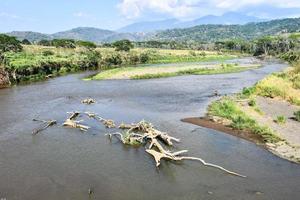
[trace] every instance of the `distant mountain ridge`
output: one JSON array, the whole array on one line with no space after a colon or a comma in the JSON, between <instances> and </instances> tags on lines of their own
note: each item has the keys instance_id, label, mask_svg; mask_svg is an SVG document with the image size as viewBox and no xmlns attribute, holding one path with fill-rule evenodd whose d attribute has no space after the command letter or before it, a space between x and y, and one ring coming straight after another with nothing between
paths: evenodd
<instances>
[{"instance_id":1,"label":"distant mountain ridge","mask_svg":"<svg viewBox=\"0 0 300 200\"><path fill-rule=\"evenodd\" d=\"M255 23L248 23L244 25L203 25L195 26L190 28L178 29L172 29L158 32L151 38L155 40L170 41L170 40L177 41L195 41L212 42L231 39L239 39L250 40L264 36L269 35L278 35L284 33L300 32L300 18L290 18L286 19L274 20L271 21Z\"/></svg>"},{"instance_id":2,"label":"distant mountain ridge","mask_svg":"<svg viewBox=\"0 0 300 200\"><path fill-rule=\"evenodd\" d=\"M65 31L52 34L45 34L27 31L14 31L6 34L17 37L20 40L27 39L31 41L39 41L43 39L66 38L78 40L85 40L97 43L110 42L123 39L128 39L133 41L152 40L168 41L172 40L177 41L194 41L211 42L232 39L244 39L249 40L267 35L274 35L283 33L300 32L300 18L289 18L287 19L274 20L265 22L249 23L242 25L218 25L214 24L194 26L189 28L178 28L148 33L123 33L95 28L87 27L80 27Z\"/></svg>"},{"instance_id":3,"label":"distant mountain ridge","mask_svg":"<svg viewBox=\"0 0 300 200\"><path fill-rule=\"evenodd\" d=\"M138 32L148 32L177 28L186 28L201 25L213 24L228 25L236 24L241 25L251 22L261 22L266 20L260 18L246 15L241 13L235 12L229 12L220 16L210 15L205 16L194 20L189 21L185 21L183 22L176 19L170 19L158 21L149 21L134 23L117 30L119 32L131 32L129 33Z\"/></svg>"}]
</instances>

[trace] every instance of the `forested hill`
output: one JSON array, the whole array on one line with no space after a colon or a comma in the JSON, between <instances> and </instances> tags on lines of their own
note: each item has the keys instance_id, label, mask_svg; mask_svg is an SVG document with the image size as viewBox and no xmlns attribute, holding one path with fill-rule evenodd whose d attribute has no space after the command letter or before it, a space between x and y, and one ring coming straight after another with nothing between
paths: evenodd
<instances>
[{"instance_id":1,"label":"forested hill","mask_svg":"<svg viewBox=\"0 0 300 200\"><path fill-rule=\"evenodd\" d=\"M206 42L213 42L222 40L233 39L244 39L249 40L253 39L267 35L275 35L284 33L289 32L287 33L296 32L300 32L300 18L289 18L291 19L272 20L272 21L256 23L249 23L245 25L201 25L190 28L180 29L172 29L164 31L158 32L152 39L160 40L164 40L189 41L194 40Z\"/></svg>"},{"instance_id":2,"label":"forested hill","mask_svg":"<svg viewBox=\"0 0 300 200\"><path fill-rule=\"evenodd\" d=\"M246 39L250 40L256 38L267 35L274 35L283 33L300 32L300 18L289 19L285 19L256 23L249 23L245 25L201 25L189 28L177 29L171 29L163 31L159 31L145 34L146 33L121 33L108 30L86 27L81 27L66 31L53 34L45 34L34 32L21 32L15 31L6 34L17 37L20 40L27 39L31 41L39 41L43 39L53 39L60 38L91 41L96 43L107 42L112 42L117 40L126 39L134 41L156 40L161 41L168 41L172 40L181 41L189 41L193 40L195 41L212 42L230 39Z\"/></svg>"}]
</instances>

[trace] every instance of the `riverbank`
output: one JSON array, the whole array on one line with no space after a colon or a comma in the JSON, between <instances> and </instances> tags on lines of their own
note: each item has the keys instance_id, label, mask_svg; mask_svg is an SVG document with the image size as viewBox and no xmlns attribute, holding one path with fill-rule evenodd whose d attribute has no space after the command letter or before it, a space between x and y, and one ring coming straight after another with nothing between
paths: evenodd
<instances>
[{"instance_id":1,"label":"riverbank","mask_svg":"<svg viewBox=\"0 0 300 200\"><path fill-rule=\"evenodd\" d=\"M300 95L299 80L299 65L295 65L294 68L290 68L282 73L273 74L260 81L254 86L250 88L246 88L239 94L229 97L224 97L214 102L208 107L208 111L205 117L201 118L192 118L184 119L183 121L204 127L216 130L237 136L262 146L278 156L294 162L300 163L300 124L299 120L300 112Z\"/></svg>"},{"instance_id":2,"label":"riverbank","mask_svg":"<svg viewBox=\"0 0 300 200\"><path fill-rule=\"evenodd\" d=\"M127 66L135 66L141 64L154 64L179 63L200 62L217 61L221 62L230 59L236 58L239 56L225 53L202 51L178 50L152 49L134 49L129 52L120 51L118 52L111 48L103 48L89 49L81 47L77 47L73 49L34 45L23 45L23 51L19 52L8 52L3 55L3 70L9 78L9 83L16 84L23 82L30 82L37 81L61 75L88 70L104 70L117 68ZM2 85L7 84L3 82L4 84L0 83Z\"/></svg>"}]
</instances>

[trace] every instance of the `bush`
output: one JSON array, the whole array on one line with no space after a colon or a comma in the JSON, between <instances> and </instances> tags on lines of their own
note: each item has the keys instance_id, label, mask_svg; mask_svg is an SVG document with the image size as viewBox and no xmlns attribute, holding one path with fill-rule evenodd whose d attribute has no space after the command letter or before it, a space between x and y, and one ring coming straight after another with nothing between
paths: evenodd
<instances>
[{"instance_id":1,"label":"bush","mask_svg":"<svg viewBox=\"0 0 300 200\"><path fill-rule=\"evenodd\" d=\"M247 87L243 88L242 92L240 96L242 97L240 98L248 98L254 94L255 94L256 88L254 87L250 87L246 88Z\"/></svg>"},{"instance_id":2,"label":"bush","mask_svg":"<svg viewBox=\"0 0 300 200\"><path fill-rule=\"evenodd\" d=\"M4 34L0 34L0 53L3 52L9 52L7 51L17 52L22 51L23 47L22 49L21 42L19 41L14 37L9 36Z\"/></svg>"},{"instance_id":3,"label":"bush","mask_svg":"<svg viewBox=\"0 0 300 200\"><path fill-rule=\"evenodd\" d=\"M46 50L42 52L42 55L45 56L51 56L55 54L53 51L49 50Z\"/></svg>"},{"instance_id":4,"label":"bush","mask_svg":"<svg viewBox=\"0 0 300 200\"><path fill-rule=\"evenodd\" d=\"M38 45L45 46L51 46L51 41L47 40L40 40L38 43Z\"/></svg>"},{"instance_id":5,"label":"bush","mask_svg":"<svg viewBox=\"0 0 300 200\"><path fill-rule=\"evenodd\" d=\"M140 62L143 64L148 62L150 58L148 54L146 53L141 53L140 58Z\"/></svg>"},{"instance_id":6,"label":"bush","mask_svg":"<svg viewBox=\"0 0 300 200\"><path fill-rule=\"evenodd\" d=\"M248 105L252 107L256 106L256 100L254 99L250 99L248 103Z\"/></svg>"},{"instance_id":7,"label":"bush","mask_svg":"<svg viewBox=\"0 0 300 200\"><path fill-rule=\"evenodd\" d=\"M119 40L121 41L117 41L112 44L116 51L127 51L127 52L134 47L132 43L130 42L132 41L126 40Z\"/></svg>"},{"instance_id":8,"label":"bush","mask_svg":"<svg viewBox=\"0 0 300 200\"><path fill-rule=\"evenodd\" d=\"M204 52L200 52L200 54L198 55L205 57L206 55L206 53Z\"/></svg>"},{"instance_id":9,"label":"bush","mask_svg":"<svg viewBox=\"0 0 300 200\"><path fill-rule=\"evenodd\" d=\"M51 41L51 45L55 46L56 47L71 48L76 48L76 45L74 40L70 39L55 39Z\"/></svg>"},{"instance_id":10,"label":"bush","mask_svg":"<svg viewBox=\"0 0 300 200\"><path fill-rule=\"evenodd\" d=\"M83 41L79 40L80 41L76 41L76 45L79 46L84 47L90 49L94 49L98 46L92 42L87 41Z\"/></svg>"},{"instance_id":11,"label":"bush","mask_svg":"<svg viewBox=\"0 0 300 200\"><path fill-rule=\"evenodd\" d=\"M279 115L279 117L278 115L274 121L279 124L285 124L286 122L286 117L282 115Z\"/></svg>"},{"instance_id":12,"label":"bush","mask_svg":"<svg viewBox=\"0 0 300 200\"><path fill-rule=\"evenodd\" d=\"M296 121L300 122L300 110L295 112L294 113L294 117Z\"/></svg>"},{"instance_id":13,"label":"bush","mask_svg":"<svg viewBox=\"0 0 300 200\"><path fill-rule=\"evenodd\" d=\"M23 39L22 42L22 44L27 45L31 45L31 42L27 39Z\"/></svg>"}]
</instances>

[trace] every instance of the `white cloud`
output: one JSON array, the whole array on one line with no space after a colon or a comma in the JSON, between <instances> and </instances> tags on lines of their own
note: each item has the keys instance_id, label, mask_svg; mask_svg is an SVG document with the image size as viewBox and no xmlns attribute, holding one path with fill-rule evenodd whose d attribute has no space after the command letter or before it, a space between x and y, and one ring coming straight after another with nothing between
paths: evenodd
<instances>
[{"instance_id":1,"label":"white cloud","mask_svg":"<svg viewBox=\"0 0 300 200\"><path fill-rule=\"evenodd\" d=\"M78 18L82 18L92 20L96 20L96 19L93 15L80 11L79 12L73 13L73 16Z\"/></svg>"},{"instance_id":2,"label":"white cloud","mask_svg":"<svg viewBox=\"0 0 300 200\"><path fill-rule=\"evenodd\" d=\"M22 18L16 15L4 12L0 12L0 17L2 17L14 19L20 19Z\"/></svg>"},{"instance_id":3,"label":"white cloud","mask_svg":"<svg viewBox=\"0 0 300 200\"><path fill-rule=\"evenodd\" d=\"M246 8L247 6L251 6L268 5L279 8L300 8L300 0L121 0L121 2L117 5L122 14L123 15L128 18L136 18L140 16L145 12L151 12L163 14L178 18L183 18L190 17L194 15L219 14L230 11L235 11L239 9Z\"/></svg>"}]
</instances>

